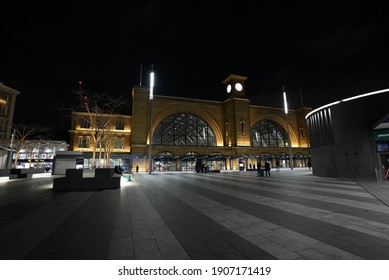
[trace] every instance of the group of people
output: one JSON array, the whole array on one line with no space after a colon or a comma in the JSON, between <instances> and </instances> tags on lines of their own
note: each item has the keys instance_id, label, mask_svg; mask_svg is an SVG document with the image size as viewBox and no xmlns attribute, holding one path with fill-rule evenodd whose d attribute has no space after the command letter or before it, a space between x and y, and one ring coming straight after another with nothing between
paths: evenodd
<instances>
[{"instance_id":1,"label":"group of people","mask_svg":"<svg viewBox=\"0 0 389 280\"><path fill-rule=\"evenodd\" d=\"M123 175L124 173L124 169L120 166L116 166L114 167L114 171L116 174L120 174ZM136 165L136 173L139 173L139 167L140 166ZM130 167L130 173L133 173L131 172L132 166L130 166Z\"/></svg>"},{"instance_id":2,"label":"group of people","mask_svg":"<svg viewBox=\"0 0 389 280\"><path fill-rule=\"evenodd\" d=\"M124 169L120 166L115 166L114 168L114 172L117 174L123 175L124 173Z\"/></svg>"},{"instance_id":3,"label":"group of people","mask_svg":"<svg viewBox=\"0 0 389 280\"><path fill-rule=\"evenodd\" d=\"M270 168L270 163L267 161L266 161L264 166L264 170L262 170L262 167L260 162L258 162L257 177L268 176L270 177L271 176L270 172L271 166Z\"/></svg>"},{"instance_id":4,"label":"group of people","mask_svg":"<svg viewBox=\"0 0 389 280\"><path fill-rule=\"evenodd\" d=\"M270 177L271 176L270 173L271 168L270 163L269 161L266 161L264 166L264 170L261 169L261 164L262 163L258 162L257 177L268 176ZM277 172L280 171L280 164L279 160L276 160L276 170ZM309 159L308 164L309 169L311 169L312 165L310 160ZM266 174L263 174L264 173Z\"/></svg>"}]
</instances>

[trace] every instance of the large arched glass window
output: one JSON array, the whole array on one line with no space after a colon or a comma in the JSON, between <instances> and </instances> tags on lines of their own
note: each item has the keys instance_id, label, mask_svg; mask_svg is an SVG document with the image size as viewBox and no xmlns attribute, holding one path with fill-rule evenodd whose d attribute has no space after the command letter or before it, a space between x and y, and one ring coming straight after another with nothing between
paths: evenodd
<instances>
[{"instance_id":1,"label":"large arched glass window","mask_svg":"<svg viewBox=\"0 0 389 280\"><path fill-rule=\"evenodd\" d=\"M287 147L287 134L281 125L274 121L270 120L262 120L254 125L251 129L251 133L252 145L256 147Z\"/></svg>"},{"instance_id":2,"label":"large arched glass window","mask_svg":"<svg viewBox=\"0 0 389 280\"><path fill-rule=\"evenodd\" d=\"M155 131L153 137L153 144L161 145L182 146L216 146L216 142L215 135L211 128L204 120L197 116L189 113L177 113L166 118L161 122L160 122Z\"/></svg>"}]
</instances>

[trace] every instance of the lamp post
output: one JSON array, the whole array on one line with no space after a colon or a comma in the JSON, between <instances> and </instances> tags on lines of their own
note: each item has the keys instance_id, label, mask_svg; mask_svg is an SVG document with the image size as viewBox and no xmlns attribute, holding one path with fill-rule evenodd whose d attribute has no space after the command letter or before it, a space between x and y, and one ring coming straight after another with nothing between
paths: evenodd
<instances>
[{"instance_id":1,"label":"lamp post","mask_svg":"<svg viewBox=\"0 0 389 280\"><path fill-rule=\"evenodd\" d=\"M149 110L150 116L149 114L150 123L149 138L150 136L149 143L149 174L151 174L152 170L152 156L151 152L152 140L152 108L153 92L154 82L154 78L153 65L152 68L150 75L150 85L149 104Z\"/></svg>"},{"instance_id":2,"label":"lamp post","mask_svg":"<svg viewBox=\"0 0 389 280\"><path fill-rule=\"evenodd\" d=\"M290 136L290 127L289 123L288 110L287 100L285 88L283 85L283 92L284 106L285 114L287 125L288 144L289 152L289 164L292 171L293 169L293 163L292 150Z\"/></svg>"},{"instance_id":3,"label":"lamp post","mask_svg":"<svg viewBox=\"0 0 389 280\"><path fill-rule=\"evenodd\" d=\"M15 139L15 128L11 136L10 143L10 147L9 147L10 149L8 162L8 166L11 170L12 168L12 164L13 148L13 143ZM16 166L15 167L16 169Z\"/></svg>"}]
</instances>

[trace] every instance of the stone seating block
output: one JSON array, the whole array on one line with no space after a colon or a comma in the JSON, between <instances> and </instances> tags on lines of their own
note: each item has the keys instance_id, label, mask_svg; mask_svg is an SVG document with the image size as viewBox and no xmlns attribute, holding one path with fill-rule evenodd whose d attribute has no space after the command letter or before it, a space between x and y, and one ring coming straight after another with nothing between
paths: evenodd
<instances>
[{"instance_id":1,"label":"stone seating block","mask_svg":"<svg viewBox=\"0 0 389 280\"><path fill-rule=\"evenodd\" d=\"M110 168L98 168L96 169L95 170L95 178L98 179L104 179L112 177L115 174L114 169Z\"/></svg>"},{"instance_id":2,"label":"stone seating block","mask_svg":"<svg viewBox=\"0 0 389 280\"><path fill-rule=\"evenodd\" d=\"M95 177L83 178L83 169L66 169L66 176L61 178L57 178L53 179L53 190L58 191L93 191L107 189L116 189L120 188L121 174L114 174L113 169L106 168L104 169L95 169Z\"/></svg>"},{"instance_id":3,"label":"stone seating block","mask_svg":"<svg viewBox=\"0 0 389 280\"><path fill-rule=\"evenodd\" d=\"M44 173L45 173L45 169L43 168L38 168L20 169L12 168L14 169L10 169L10 174L9 178L11 179L24 178L32 178L33 176L33 174Z\"/></svg>"},{"instance_id":4,"label":"stone seating block","mask_svg":"<svg viewBox=\"0 0 389 280\"><path fill-rule=\"evenodd\" d=\"M71 179L82 179L83 175L83 169L66 169L66 178Z\"/></svg>"}]
</instances>

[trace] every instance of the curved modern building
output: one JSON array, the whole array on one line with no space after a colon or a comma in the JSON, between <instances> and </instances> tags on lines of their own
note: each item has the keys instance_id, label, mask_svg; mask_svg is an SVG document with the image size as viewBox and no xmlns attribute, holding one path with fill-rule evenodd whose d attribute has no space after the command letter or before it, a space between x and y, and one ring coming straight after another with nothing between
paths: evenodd
<instances>
[{"instance_id":1,"label":"curved modern building","mask_svg":"<svg viewBox=\"0 0 389 280\"><path fill-rule=\"evenodd\" d=\"M312 158L313 173L319 176L339 178L343 177L352 178L358 178L381 179L386 177L383 170L389 168L389 89L385 89L351 97L328 104L309 112L306 117L310 140L310 147Z\"/></svg>"}]
</instances>

